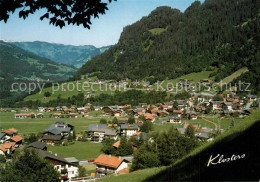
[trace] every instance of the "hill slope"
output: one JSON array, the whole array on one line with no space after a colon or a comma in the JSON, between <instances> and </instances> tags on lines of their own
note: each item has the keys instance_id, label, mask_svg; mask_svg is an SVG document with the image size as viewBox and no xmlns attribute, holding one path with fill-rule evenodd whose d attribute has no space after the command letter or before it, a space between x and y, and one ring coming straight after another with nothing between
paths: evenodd
<instances>
[{"instance_id":1,"label":"hill slope","mask_svg":"<svg viewBox=\"0 0 260 182\"><path fill-rule=\"evenodd\" d=\"M37 80L35 79L44 80L64 80L72 76L76 72L76 68L74 67L56 63L48 59L40 57L28 52L21 49L12 44L0 41L0 53L1 51L0 60L0 75L8 76L13 78L20 79L30 79Z\"/></svg>"},{"instance_id":2,"label":"hill slope","mask_svg":"<svg viewBox=\"0 0 260 182\"><path fill-rule=\"evenodd\" d=\"M109 48L111 46L100 47L102 48L95 48L97 47L91 45L77 46L59 44L44 42L39 41L36 41L32 42L13 42L11 43L19 47L24 50L31 52L39 56L55 61L55 62L70 65L72 65L78 68L79 68L85 63L92 58L98 55L99 55Z\"/></svg>"},{"instance_id":3,"label":"hill slope","mask_svg":"<svg viewBox=\"0 0 260 182\"><path fill-rule=\"evenodd\" d=\"M150 78L155 77L156 79L163 80L167 77L173 79L189 73L202 71L210 66L221 68L214 75L217 82L243 67L248 67L249 71L258 74L248 76L252 80L259 80L259 47L259 22L260 18L258 2L255 0L220 0L216 1L212 0L207 0L202 4L197 0L183 13L178 10L167 7L160 7L153 11L150 15L131 25L124 28L118 43L110 49L101 55L94 58L86 63L78 72L75 78L76 80L83 74L100 71L99 78L114 79L119 80L125 78L135 79ZM257 88L257 82L253 85Z\"/></svg>"},{"instance_id":4,"label":"hill slope","mask_svg":"<svg viewBox=\"0 0 260 182\"><path fill-rule=\"evenodd\" d=\"M260 161L260 157L258 156L260 149L257 142L260 138L259 134L260 130L260 110L256 110L249 118L247 118L243 124L236 126L230 130L216 138L216 140L203 146L192 152L190 154L169 167L164 167L141 170L126 175L122 175L115 177L105 178L99 181L111 181L115 182L120 181L255 181L259 180ZM224 158L230 158L233 154L242 156L244 153L245 155L244 159L239 159L228 162L223 162L219 164L207 166L211 155L214 157L218 155L216 154L224 155ZM213 162L219 161L217 160Z\"/></svg>"}]
</instances>

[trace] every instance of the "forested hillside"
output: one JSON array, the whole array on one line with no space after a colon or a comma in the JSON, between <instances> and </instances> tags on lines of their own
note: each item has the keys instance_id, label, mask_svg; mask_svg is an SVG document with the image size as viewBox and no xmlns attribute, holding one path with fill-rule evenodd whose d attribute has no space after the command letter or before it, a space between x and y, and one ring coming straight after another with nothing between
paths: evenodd
<instances>
[{"instance_id":1,"label":"forested hillside","mask_svg":"<svg viewBox=\"0 0 260 182\"><path fill-rule=\"evenodd\" d=\"M75 79L79 78L81 74L85 74L93 72L97 72L99 78L112 79L118 80L123 78L138 79L154 79L162 80L166 78L175 78L188 73L201 71L205 69L209 70L215 67L219 68L215 75L215 81L219 81L242 67L249 67L249 72L242 74L239 79L248 82L252 82L251 90L255 93L260 90L259 83L259 71L260 65L259 60L260 56L259 51L260 32L259 31L260 9L259 1L255 0L207 0L202 4L197 0L183 13L176 9L172 9L169 7L160 7L155 10L148 16L143 18L132 25L125 27L117 44L101 55L94 58L86 63L76 74Z\"/></svg>"},{"instance_id":2,"label":"forested hillside","mask_svg":"<svg viewBox=\"0 0 260 182\"><path fill-rule=\"evenodd\" d=\"M1 51L0 60L0 75L8 76L19 79L44 80L64 80L68 78L74 74L77 69L74 67L56 63L48 59L37 56L31 53L25 51L9 43L4 42L0 40L0 53Z\"/></svg>"},{"instance_id":3,"label":"forested hillside","mask_svg":"<svg viewBox=\"0 0 260 182\"><path fill-rule=\"evenodd\" d=\"M89 45L79 46L67 45L51 43L38 41L33 41L35 42L13 42L11 43L19 47L24 50L31 52L39 56L49 59L58 63L70 65L72 65L78 68L80 68L82 65L95 56L99 55L109 48L111 46L100 47L102 48L96 48L95 46Z\"/></svg>"}]
</instances>

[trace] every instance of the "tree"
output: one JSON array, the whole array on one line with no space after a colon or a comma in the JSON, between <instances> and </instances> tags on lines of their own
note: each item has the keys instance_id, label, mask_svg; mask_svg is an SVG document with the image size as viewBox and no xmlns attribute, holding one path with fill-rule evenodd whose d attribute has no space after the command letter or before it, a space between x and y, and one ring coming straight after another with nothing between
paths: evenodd
<instances>
[{"instance_id":1,"label":"tree","mask_svg":"<svg viewBox=\"0 0 260 182\"><path fill-rule=\"evenodd\" d=\"M155 167L159 167L161 164L160 159L159 161L158 155L154 152L150 150L147 149L145 145L142 145L138 151L134 153L134 155L133 162L131 167L131 171L135 171L135 170L148 168Z\"/></svg>"},{"instance_id":2,"label":"tree","mask_svg":"<svg viewBox=\"0 0 260 182\"><path fill-rule=\"evenodd\" d=\"M185 131L185 136L190 137L188 138L194 139L195 137L195 131L194 127L190 124L189 124Z\"/></svg>"},{"instance_id":3,"label":"tree","mask_svg":"<svg viewBox=\"0 0 260 182\"><path fill-rule=\"evenodd\" d=\"M25 142L29 144L38 140L38 137L33 133L29 134L29 137L27 138L25 138Z\"/></svg>"},{"instance_id":4,"label":"tree","mask_svg":"<svg viewBox=\"0 0 260 182\"><path fill-rule=\"evenodd\" d=\"M76 132L74 128L73 131L73 140L76 140ZM85 133L85 132L84 131L84 133Z\"/></svg>"},{"instance_id":5,"label":"tree","mask_svg":"<svg viewBox=\"0 0 260 182\"><path fill-rule=\"evenodd\" d=\"M108 138L103 142L103 144L101 150L103 152L106 154L116 155L115 154L116 150L115 149L113 146L113 145L115 142L115 140Z\"/></svg>"},{"instance_id":6,"label":"tree","mask_svg":"<svg viewBox=\"0 0 260 182\"><path fill-rule=\"evenodd\" d=\"M115 116L112 121L113 126L115 124L119 125L118 124L118 120Z\"/></svg>"},{"instance_id":7,"label":"tree","mask_svg":"<svg viewBox=\"0 0 260 182\"><path fill-rule=\"evenodd\" d=\"M100 14L105 14L105 10L108 10L107 6L108 4L103 2L100 0L94 0L96 1L89 0L67 1L60 1L62 0L54 1L46 1L40 0L36 1L34 0L30 1L26 0L2 0L0 4L0 21L7 22L10 16L9 14L15 12L15 10L19 10L19 18L26 19L30 14L34 14L38 10L42 9L48 11L40 17L40 20L43 20L44 18L49 19L49 24L53 24L54 26L58 26L61 28L66 25L64 23L71 24L82 25L86 28L90 28L91 21L91 17L98 18ZM113 0L108 0L110 4Z\"/></svg>"},{"instance_id":8,"label":"tree","mask_svg":"<svg viewBox=\"0 0 260 182\"><path fill-rule=\"evenodd\" d=\"M44 93L45 98L46 97L50 97L51 95L52 94L48 91Z\"/></svg>"},{"instance_id":9,"label":"tree","mask_svg":"<svg viewBox=\"0 0 260 182\"><path fill-rule=\"evenodd\" d=\"M21 181L34 182L37 176L37 181L59 182L61 180L59 179L60 175L59 172L50 164L49 164L47 160L43 159L40 158L36 152L37 151L31 150L24 150L22 155L16 160L10 163L7 163L4 168L0 168L0 181L21 182Z\"/></svg>"},{"instance_id":10,"label":"tree","mask_svg":"<svg viewBox=\"0 0 260 182\"><path fill-rule=\"evenodd\" d=\"M6 161L5 156L4 155L0 155L0 163L5 163Z\"/></svg>"},{"instance_id":11,"label":"tree","mask_svg":"<svg viewBox=\"0 0 260 182\"><path fill-rule=\"evenodd\" d=\"M103 118L101 119L100 120L100 124L107 124L107 120Z\"/></svg>"},{"instance_id":12,"label":"tree","mask_svg":"<svg viewBox=\"0 0 260 182\"><path fill-rule=\"evenodd\" d=\"M223 96L220 94L218 94L214 96L213 101L223 101Z\"/></svg>"},{"instance_id":13,"label":"tree","mask_svg":"<svg viewBox=\"0 0 260 182\"><path fill-rule=\"evenodd\" d=\"M134 124L135 123L135 119L134 116L131 115L128 119L128 123L130 124Z\"/></svg>"},{"instance_id":14,"label":"tree","mask_svg":"<svg viewBox=\"0 0 260 182\"><path fill-rule=\"evenodd\" d=\"M153 123L150 121L144 121L143 125L140 127L140 131L147 133L153 129Z\"/></svg>"},{"instance_id":15,"label":"tree","mask_svg":"<svg viewBox=\"0 0 260 182\"><path fill-rule=\"evenodd\" d=\"M120 140L120 144L117 151L117 155L121 156L125 156L133 154L133 148L131 144L129 143L131 142L127 142L127 140L126 136L122 136Z\"/></svg>"},{"instance_id":16,"label":"tree","mask_svg":"<svg viewBox=\"0 0 260 182\"><path fill-rule=\"evenodd\" d=\"M79 172L78 177L85 177L86 175L86 169L84 167L79 165L78 168L79 168Z\"/></svg>"}]
</instances>

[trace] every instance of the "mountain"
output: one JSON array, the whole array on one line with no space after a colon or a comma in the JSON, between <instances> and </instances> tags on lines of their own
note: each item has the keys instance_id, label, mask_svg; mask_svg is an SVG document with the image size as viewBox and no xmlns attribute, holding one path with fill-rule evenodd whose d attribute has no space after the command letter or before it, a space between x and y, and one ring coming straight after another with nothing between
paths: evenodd
<instances>
[{"instance_id":1,"label":"mountain","mask_svg":"<svg viewBox=\"0 0 260 182\"><path fill-rule=\"evenodd\" d=\"M205 0L205 2L196 1L189 6L183 13L179 10L168 7L159 7L151 12L149 16L143 18L135 23L124 28L118 43L107 51L100 55L95 57L80 68L73 79L79 79L80 75L95 72L99 78L114 79L118 80L126 78L134 79L163 80L167 78L173 79L189 73L218 68L217 72L213 73L215 77L215 81L219 81L229 75L241 68L246 67L250 70L241 75L239 79L251 84L253 92L260 93L260 88L259 84L260 76L259 48L260 34L260 7L257 0Z\"/></svg>"},{"instance_id":2,"label":"mountain","mask_svg":"<svg viewBox=\"0 0 260 182\"><path fill-rule=\"evenodd\" d=\"M14 45L7 42L0 41L0 53L1 51L0 60L0 75L3 75L5 77L10 77L15 79L36 80L51 80L49 81L65 80L70 77L75 73L77 69L75 67L56 63L48 59L40 57L32 53L23 50Z\"/></svg>"},{"instance_id":3,"label":"mountain","mask_svg":"<svg viewBox=\"0 0 260 182\"><path fill-rule=\"evenodd\" d=\"M33 42L13 42L11 43L19 47L24 50L31 52L39 56L55 61L55 62L64 64L68 65L72 65L78 68L79 68L85 63L92 58L102 53L106 50L112 46L107 46L99 48L95 48L97 47L91 45L77 46L59 44L44 42L37 41Z\"/></svg>"}]
</instances>

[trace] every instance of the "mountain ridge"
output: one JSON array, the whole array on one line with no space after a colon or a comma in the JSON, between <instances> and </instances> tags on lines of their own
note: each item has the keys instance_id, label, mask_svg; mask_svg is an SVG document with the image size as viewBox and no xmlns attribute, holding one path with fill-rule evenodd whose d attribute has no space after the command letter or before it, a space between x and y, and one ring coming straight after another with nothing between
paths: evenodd
<instances>
[{"instance_id":1,"label":"mountain ridge","mask_svg":"<svg viewBox=\"0 0 260 182\"><path fill-rule=\"evenodd\" d=\"M80 68L82 64L83 64L92 58L98 55L99 55L111 47L112 46L105 46L98 48L92 45L67 45L59 43L51 43L43 41L38 41L28 42L24 41L26 42L10 42L10 43L19 47L24 50L31 52L39 56L50 59L51 60L58 63L62 63L68 65L72 65L78 68Z\"/></svg>"}]
</instances>

